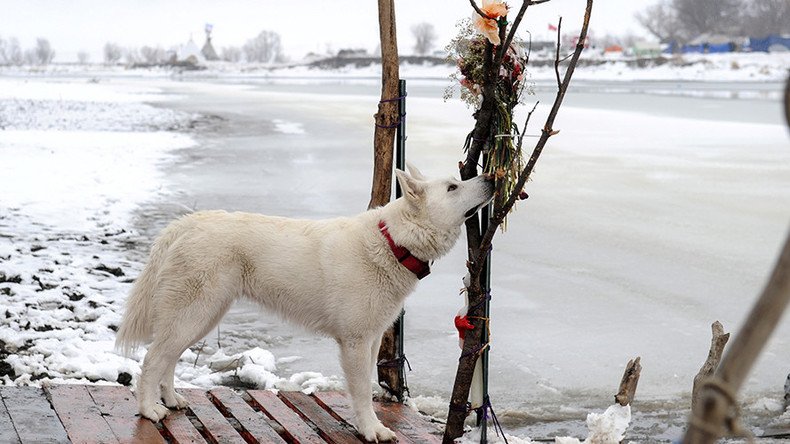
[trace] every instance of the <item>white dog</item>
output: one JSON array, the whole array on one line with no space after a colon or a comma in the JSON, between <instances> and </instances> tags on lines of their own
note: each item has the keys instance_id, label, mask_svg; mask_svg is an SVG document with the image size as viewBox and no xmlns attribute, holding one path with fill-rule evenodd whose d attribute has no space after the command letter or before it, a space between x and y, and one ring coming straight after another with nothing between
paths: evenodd
<instances>
[{"instance_id":1,"label":"white dog","mask_svg":"<svg viewBox=\"0 0 790 444\"><path fill-rule=\"evenodd\" d=\"M152 247L149 261L133 286L115 345L126 354L141 344L152 341L145 357L137 389L140 415L156 422L167 416L168 408L185 408L186 400L174 391L174 370L181 353L212 331L236 298L247 297L287 319L335 339L339 343L341 360L359 433L369 441L390 441L396 436L376 418L372 405L371 376L383 332L393 323L419 279L428 273L428 262L445 255L458 240L463 222L493 198L493 184L481 176L463 182L453 179L428 181L410 164L409 173L395 171L405 196L386 205L349 218L309 221L236 212L208 211L193 213L174 221L163 231ZM164 405L158 404L160 389Z\"/></svg>"}]
</instances>

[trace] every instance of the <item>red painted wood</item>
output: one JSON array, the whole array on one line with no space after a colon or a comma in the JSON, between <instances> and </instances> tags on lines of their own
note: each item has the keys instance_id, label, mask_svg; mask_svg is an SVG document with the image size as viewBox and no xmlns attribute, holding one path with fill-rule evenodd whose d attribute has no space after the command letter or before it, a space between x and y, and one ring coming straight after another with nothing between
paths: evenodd
<instances>
[{"instance_id":1,"label":"red painted wood","mask_svg":"<svg viewBox=\"0 0 790 444\"><path fill-rule=\"evenodd\" d=\"M325 444L326 441L320 437L314 429L300 418L298 414L285 405L273 392L265 390L249 390L247 393L261 410L265 412L268 416L279 423L285 430L289 437L299 443L312 444Z\"/></svg>"},{"instance_id":2,"label":"red painted wood","mask_svg":"<svg viewBox=\"0 0 790 444\"><path fill-rule=\"evenodd\" d=\"M15 429L13 423L2 398L2 390L8 390L9 388L0 387L0 442L7 443L18 444L20 442Z\"/></svg>"},{"instance_id":3,"label":"red painted wood","mask_svg":"<svg viewBox=\"0 0 790 444\"><path fill-rule=\"evenodd\" d=\"M57 385L46 389L50 396L52 404L65 429L69 439L74 443L114 443L119 442L108 424L101 415L100 409L94 402L85 385Z\"/></svg>"},{"instance_id":4,"label":"red painted wood","mask_svg":"<svg viewBox=\"0 0 790 444\"><path fill-rule=\"evenodd\" d=\"M217 388L209 392L214 398L215 405L221 409L224 414L233 416L242 426L250 436L259 442L266 443L285 443L278 432L274 429L269 419L262 413L257 412L238 395L228 388ZM278 424L275 424L277 428L282 429ZM250 439L245 436L245 439Z\"/></svg>"},{"instance_id":5,"label":"red painted wood","mask_svg":"<svg viewBox=\"0 0 790 444\"><path fill-rule=\"evenodd\" d=\"M171 413L161 422L166 433L174 444L178 444L197 443L201 444L206 443L206 441L187 416L185 409Z\"/></svg>"},{"instance_id":6,"label":"red painted wood","mask_svg":"<svg viewBox=\"0 0 790 444\"><path fill-rule=\"evenodd\" d=\"M206 393L200 389L180 389L176 390L185 397L189 404L189 408L203 425L210 442L225 443L237 443L241 444L246 442L242 437L230 423L208 398Z\"/></svg>"},{"instance_id":7,"label":"red painted wood","mask_svg":"<svg viewBox=\"0 0 790 444\"><path fill-rule=\"evenodd\" d=\"M358 444L360 441L354 429L346 424L338 421L333 417L317 403L313 397L304 394L300 392L290 392L280 391L281 399L293 408L297 410L318 428L322 436L326 439L337 444Z\"/></svg>"},{"instance_id":8,"label":"red painted wood","mask_svg":"<svg viewBox=\"0 0 790 444\"><path fill-rule=\"evenodd\" d=\"M150 420L138 416L138 407L135 397L128 388L121 386L87 386L87 390L98 407L103 418L107 423L115 436L122 443L165 443L158 430Z\"/></svg>"}]
</instances>

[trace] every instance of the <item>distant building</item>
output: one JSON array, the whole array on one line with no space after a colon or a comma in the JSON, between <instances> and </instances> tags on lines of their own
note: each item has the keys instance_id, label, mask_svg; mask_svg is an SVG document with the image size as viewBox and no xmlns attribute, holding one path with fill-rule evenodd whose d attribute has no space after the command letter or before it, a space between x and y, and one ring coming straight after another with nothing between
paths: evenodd
<instances>
[{"instance_id":1,"label":"distant building","mask_svg":"<svg viewBox=\"0 0 790 444\"><path fill-rule=\"evenodd\" d=\"M191 37L185 45L180 46L176 54L176 61L190 63L194 65L197 65L205 62L206 60L202 53Z\"/></svg>"},{"instance_id":2,"label":"distant building","mask_svg":"<svg viewBox=\"0 0 790 444\"><path fill-rule=\"evenodd\" d=\"M206 39L204 45L201 50L201 54L209 61L215 61L220 60L212 44L211 39L211 33L214 26L210 24L206 24L205 29Z\"/></svg>"},{"instance_id":3,"label":"distant building","mask_svg":"<svg viewBox=\"0 0 790 444\"><path fill-rule=\"evenodd\" d=\"M762 38L749 38L747 49L754 52L785 52L790 51L790 36L770 35Z\"/></svg>"},{"instance_id":4,"label":"distant building","mask_svg":"<svg viewBox=\"0 0 790 444\"><path fill-rule=\"evenodd\" d=\"M635 57L642 58L652 58L657 57L661 55L661 46L658 42L642 41L637 41L632 45L631 51Z\"/></svg>"}]
</instances>

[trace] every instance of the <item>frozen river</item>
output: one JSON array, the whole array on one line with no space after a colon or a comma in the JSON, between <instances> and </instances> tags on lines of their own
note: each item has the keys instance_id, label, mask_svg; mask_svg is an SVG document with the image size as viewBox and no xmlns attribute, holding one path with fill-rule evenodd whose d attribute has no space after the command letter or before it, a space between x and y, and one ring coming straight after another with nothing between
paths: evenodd
<instances>
[{"instance_id":1,"label":"frozen river","mask_svg":"<svg viewBox=\"0 0 790 444\"><path fill-rule=\"evenodd\" d=\"M493 259L491 389L494 406L509 431L541 438L559 432L580 433L586 412L609 405L628 358L641 355L643 366L630 437L677 438L686 416L692 379L707 355L712 321L720 320L728 331L735 332L763 284L790 223L790 147L778 100L781 84L729 84L654 82L615 83L580 82L569 94L554 127L562 132L551 140L526 190L530 196L509 219L509 230L496 236ZM159 105L219 117L196 134L198 146L182 150L164 167L171 198L144 206L138 226L151 236L186 208L252 211L291 217L318 218L352 214L366 209L370 189L373 125L379 87L370 80L245 80L243 84L228 80L168 82L157 85L181 98ZM406 353L414 371L407 374L412 396L438 396L440 409L445 409L459 351L452 319L463 302L458 292L465 269L462 243L438 264L406 304ZM410 82L408 105L408 158L430 176L454 175L466 134L472 127L471 111L457 100L441 101L444 82L417 80ZM246 303L238 303L221 324L220 342L230 353L261 345L280 357L302 357L279 367L280 374L307 370L341 376L334 341L300 331ZM745 386L746 414L763 426L781 410L782 386L790 368L790 329L784 321ZM541 102L529 133L536 134L554 96L551 84L537 84L535 97L526 97L530 107L537 97Z\"/></svg>"}]
</instances>

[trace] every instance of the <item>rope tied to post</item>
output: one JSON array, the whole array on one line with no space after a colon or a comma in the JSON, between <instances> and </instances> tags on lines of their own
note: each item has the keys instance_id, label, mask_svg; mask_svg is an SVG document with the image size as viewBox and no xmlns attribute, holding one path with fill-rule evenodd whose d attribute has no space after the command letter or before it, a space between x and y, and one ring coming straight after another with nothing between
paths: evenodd
<instances>
[{"instance_id":1,"label":"rope tied to post","mask_svg":"<svg viewBox=\"0 0 790 444\"><path fill-rule=\"evenodd\" d=\"M716 438L723 437L733 437L746 438L750 443L754 443L754 435L747 429L743 425L741 421L741 410L738 404L736 394L728 382L716 376L711 376L702 382L699 390L703 393L707 392L708 397L712 393L720 396L712 399L713 405L706 405L705 409L721 408L726 409L726 415L723 424L712 424L694 413L705 413L703 412L693 412L688 427L697 429L703 433ZM719 400L723 400L724 405L715 405ZM708 404L710 398L704 402Z\"/></svg>"},{"instance_id":2,"label":"rope tied to post","mask_svg":"<svg viewBox=\"0 0 790 444\"><path fill-rule=\"evenodd\" d=\"M413 371L408 360L404 354L399 355L391 359L383 359L376 362L377 367L404 369L403 368L404 362L409 371ZM406 374L405 370L402 372L403 376L403 391L410 397L410 393L407 382Z\"/></svg>"},{"instance_id":3,"label":"rope tied to post","mask_svg":"<svg viewBox=\"0 0 790 444\"><path fill-rule=\"evenodd\" d=\"M483 404L477 410L481 417L481 422L486 422L488 418L488 413L490 410L491 417L495 432L498 437L501 437L505 444L508 444L508 442L503 429L495 413L492 405L490 401L490 397L487 395L485 395Z\"/></svg>"},{"instance_id":4,"label":"rope tied to post","mask_svg":"<svg viewBox=\"0 0 790 444\"><path fill-rule=\"evenodd\" d=\"M388 125L379 124L378 122L374 122L376 127L387 129L396 128L401 125L401 124L405 119L406 113L404 112L399 114L399 118L395 123ZM406 98L406 94L394 98L386 99L379 100L379 104L392 102L401 101ZM375 117L379 116L378 112Z\"/></svg>"}]
</instances>

